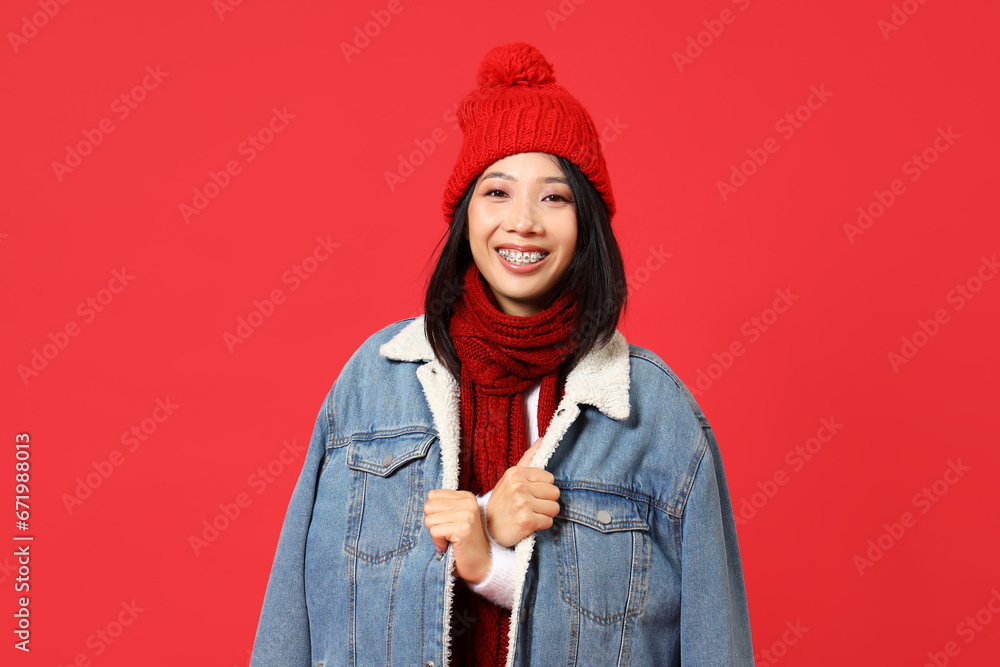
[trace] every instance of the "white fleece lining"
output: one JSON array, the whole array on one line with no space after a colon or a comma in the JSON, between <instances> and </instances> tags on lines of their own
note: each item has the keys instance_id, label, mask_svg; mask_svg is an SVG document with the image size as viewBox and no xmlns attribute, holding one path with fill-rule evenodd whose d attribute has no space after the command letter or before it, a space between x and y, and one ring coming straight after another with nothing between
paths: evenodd
<instances>
[{"instance_id":1,"label":"white fleece lining","mask_svg":"<svg viewBox=\"0 0 1000 667\"><path fill-rule=\"evenodd\" d=\"M459 397L459 385L441 363L435 359L420 366L416 372L432 414L439 436L443 475L442 489L457 490L458 480L458 465L460 420L458 414L460 406ZM442 663L444 667L449 665L451 656L450 641L450 626L455 584L454 563L454 551L449 544L446 567L447 577L442 618L444 631Z\"/></svg>"},{"instance_id":2,"label":"white fleece lining","mask_svg":"<svg viewBox=\"0 0 1000 667\"><path fill-rule=\"evenodd\" d=\"M580 412L579 403L592 405L613 420L625 420L630 414L629 392L630 372L629 346L621 332L616 330L611 341L606 345L592 351L580 361L567 377L564 394L539 448L530 465L542 468L546 466L563 436ZM424 331L424 316L420 315L408 324L389 341L380 347L380 354L386 358L402 361L427 361L416 370L439 434L443 472L442 489L457 489L460 418L460 389L458 383L435 356ZM514 605L511 613L506 666L512 667L524 584L535 541L534 533L515 545L514 580ZM453 550L448 546L448 574L443 614L444 639L443 666L450 664L450 621L455 583Z\"/></svg>"}]
</instances>

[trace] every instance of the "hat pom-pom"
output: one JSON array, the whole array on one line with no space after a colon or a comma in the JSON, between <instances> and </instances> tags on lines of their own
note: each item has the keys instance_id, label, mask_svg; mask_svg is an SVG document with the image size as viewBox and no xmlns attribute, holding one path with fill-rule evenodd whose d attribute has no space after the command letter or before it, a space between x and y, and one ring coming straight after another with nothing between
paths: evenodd
<instances>
[{"instance_id":1,"label":"hat pom-pom","mask_svg":"<svg viewBox=\"0 0 1000 667\"><path fill-rule=\"evenodd\" d=\"M521 42L496 47L486 54L478 70L477 81L479 86L537 85L555 83L552 66L534 46Z\"/></svg>"}]
</instances>

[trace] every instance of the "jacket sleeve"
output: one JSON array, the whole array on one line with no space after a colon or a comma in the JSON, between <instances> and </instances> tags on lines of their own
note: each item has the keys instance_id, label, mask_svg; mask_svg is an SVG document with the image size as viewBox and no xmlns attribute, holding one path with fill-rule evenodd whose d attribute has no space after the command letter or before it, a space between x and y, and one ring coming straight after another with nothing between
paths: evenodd
<instances>
[{"instance_id":1,"label":"jacket sleeve","mask_svg":"<svg viewBox=\"0 0 1000 667\"><path fill-rule=\"evenodd\" d=\"M732 508L721 459L714 437L709 430L703 441L702 456L693 480L682 519L681 574L681 661L683 665L728 666L750 666L754 665L746 594Z\"/></svg>"},{"instance_id":2,"label":"jacket sleeve","mask_svg":"<svg viewBox=\"0 0 1000 667\"><path fill-rule=\"evenodd\" d=\"M325 455L328 436L330 432L330 410L333 391L332 387L317 418L304 463L287 508L265 594L254 644L250 667L311 667L311 646L304 577L306 540L311 521L318 478Z\"/></svg>"}]
</instances>

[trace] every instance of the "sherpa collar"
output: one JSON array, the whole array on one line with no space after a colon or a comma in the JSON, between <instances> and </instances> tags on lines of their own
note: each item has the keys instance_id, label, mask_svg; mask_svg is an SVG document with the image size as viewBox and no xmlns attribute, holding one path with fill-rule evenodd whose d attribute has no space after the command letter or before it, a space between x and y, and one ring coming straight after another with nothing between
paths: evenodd
<instances>
[{"instance_id":1,"label":"sherpa collar","mask_svg":"<svg viewBox=\"0 0 1000 667\"><path fill-rule=\"evenodd\" d=\"M582 358L566 379L564 399L577 404L593 405L609 418L623 420L629 416L629 390L630 368L628 345L621 331L615 330L612 340L603 347L596 348ZM381 346L379 351L383 357L394 360L416 362L423 361L444 369L435 356L424 330L424 316L421 314L408 324L390 340Z\"/></svg>"}]
</instances>

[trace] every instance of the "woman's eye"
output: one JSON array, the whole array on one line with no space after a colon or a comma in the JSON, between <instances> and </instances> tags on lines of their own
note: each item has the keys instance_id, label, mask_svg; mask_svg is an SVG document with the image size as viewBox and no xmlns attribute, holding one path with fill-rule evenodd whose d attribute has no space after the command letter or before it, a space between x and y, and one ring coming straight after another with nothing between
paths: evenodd
<instances>
[{"instance_id":1,"label":"woman's eye","mask_svg":"<svg viewBox=\"0 0 1000 667\"><path fill-rule=\"evenodd\" d=\"M571 203L572 200L560 194L550 194L543 198L543 201L550 201ZM498 189L491 189L483 193L483 196L493 198L507 197L508 195L505 191Z\"/></svg>"}]
</instances>

